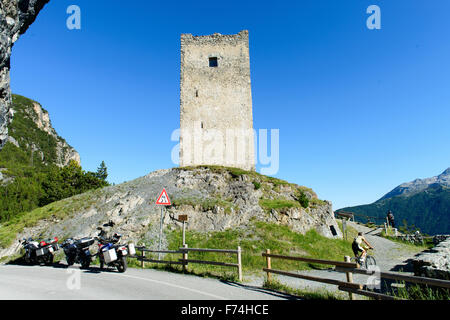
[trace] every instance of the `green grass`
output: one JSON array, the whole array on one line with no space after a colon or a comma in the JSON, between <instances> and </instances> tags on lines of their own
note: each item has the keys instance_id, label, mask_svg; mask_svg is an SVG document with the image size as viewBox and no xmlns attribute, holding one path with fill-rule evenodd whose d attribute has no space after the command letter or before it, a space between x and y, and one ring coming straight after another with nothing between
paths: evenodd
<instances>
[{"instance_id":1,"label":"green grass","mask_svg":"<svg viewBox=\"0 0 450 320\"><path fill-rule=\"evenodd\" d=\"M183 198L173 199L172 206L177 207L184 205L186 205L199 208L201 211L206 212L212 210L216 207L220 207L224 209L224 212L228 214L233 212L237 212L240 208L232 202L231 203L231 199L222 199L218 197L216 198Z\"/></svg>"},{"instance_id":2,"label":"green grass","mask_svg":"<svg viewBox=\"0 0 450 320\"><path fill-rule=\"evenodd\" d=\"M423 244L419 243L412 243L408 241L395 237L396 236L386 235L386 233L384 229L379 236L383 237L394 242L399 243L408 247L420 249L424 250L429 249L434 247L434 243L433 243L432 239L424 239L424 243Z\"/></svg>"},{"instance_id":3,"label":"green grass","mask_svg":"<svg viewBox=\"0 0 450 320\"><path fill-rule=\"evenodd\" d=\"M258 181L254 181L252 182L255 188L255 190L257 190L261 188L261 183L258 182Z\"/></svg>"},{"instance_id":4,"label":"green grass","mask_svg":"<svg viewBox=\"0 0 450 320\"><path fill-rule=\"evenodd\" d=\"M450 300L450 290L442 288L431 288L425 285L420 285L416 284L408 286L404 287L401 287L395 290L392 290L391 294L398 298L410 300Z\"/></svg>"},{"instance_id":5,"label":"green grass","mask_svg":"<svg viewBox=\"0 0 450 320\"><path fill-rule=\"evenodd\" d=\"M352 243L354 238L357 236L358 232L357 230L352 227L347 223L346 225L347 241L350 243ZM336 219L338 225L340 229L342 234L344 235L342 219Z\"/></svg>"},{"instance_id":6,"label":"green grass","mask_svg":"<svg viewBox=\"0 0 450 320\"><path fill-rule=\"evenodd\" d=\"M273 276L269 283L266 278L262 288L265 288L285 293L299 297L306 300L346 300L345 295L341 293L333 292L328 291L324 289L310 290L290 287L282 283Z\"/></svg>"},{"instance_id":7,"label":"green grass","mask_svg":"<svg viewBox=\"0 0 450 320\"><path fill-rule=\"evenodd\" d=\"M186 243L192 248L236 249L239 245L242 250L242 265L244 278L251 274L262 275L262 269L265 265L265 260L261 254L269 248L272 253L285 255L300 256L322 259L343 261L345 255L352 255L351 244L347 241L336 239L329 239L318 234L314 229L303 235L292 230L287 226L280 225L258 221L253 221L250 227L205 233L190 231L186 231ZM189 264L188 271L197 274L206 274L222 278L235 277L237 272L234 268L199 264ZM296 270L325 269L332 266L328 266L287 260L272 259L272 268L282 270ZM235 254L230 254L199 252L189 252L189 259L237 263L237 258ZM182 231L175 230L166 233L169 250L177 250L182 245ZM169 260L176 261L181 258L181 254L165 254L163 260ZM172 265L172 269L181 271L181 266ZM148 267L158 267L158 265L147 263ZM153 254L154 258L158 254Z\"/></svg>"},{"instance_id":8,"label":"green grass","mask_svg":"<svg viewBox=\"0 0 450 320\"><path fill-rule=\"evenodd\" d=\"M26 228L36 226L39 221L53 217L59 220L61 220L75 213L88 208L96 202L93 199L99 194L100 190L94 190L83 194L59 201L50 204L36 209L13 216L10 220L5 222L0 225L0 248L5 248L11 245L16 238L17 234L21 232Z\"/></svg>"},{"instance_id":9,"label":"green grass","mask_svg":"<svg viewBox=\"0 0 450 320\"><path fill-rule=\"evenodd\" d=\"M268 213L270 213L272 209L278 210L281 209L292 208L296 207L297 208L301 207L301 206L298 202L293 200L279 199L260 199L259 202L260 206Z\"/></svg>"},{"instance_id":10,"label":"green grass","mask_svg":"<svg viewBox=\"0 0 450 320\"><path fill-rule=\"evenodd\" d=\"M255 178L260 182L265 182L273 184L275 186L285 185L288 186L296 186L296 185L280 179L268 176L263 175L254 171L249 171L238 168L221 166L213 165L200 165L198 166L191 166L181 167L178 169L184 170L207 169L215 173L223 174L224 173L229 173L233 179L239 178L240 176L245 175Z\"/></svg>"}]
</instances>

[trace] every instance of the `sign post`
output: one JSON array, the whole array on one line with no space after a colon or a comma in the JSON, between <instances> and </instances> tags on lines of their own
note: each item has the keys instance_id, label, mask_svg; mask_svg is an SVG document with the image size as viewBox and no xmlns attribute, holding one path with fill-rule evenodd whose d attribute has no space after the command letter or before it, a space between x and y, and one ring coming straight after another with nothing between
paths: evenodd
<instances>
[{"instance_id":1,"label":"sign post","mask_svg":"<svg viewBox=\"0 0 450 320\"><path fill-rule=\"evenodd\" d=\"M183 248L185 244L185 233L186 223L188 216L186 215L179 215L178 217L178 221L182 221L183 225L183 231L182 235L183 241Z\"/></svg>"},{"instance_id":2,"label":"sign post","mask_svg":"<svg viewBox=\"0 0 450 320\"><path fill-rule=\"evenodd\" d=\"M162 232L163 230L163 206L171 205L171 202L165 189L164 187L156 202L156 205L161 205L160 224L159 243L159 245L158 250L161 251ZM159 252L158 255L158 260L161 260L161 252Z\"/></svg>"}]
</instances>

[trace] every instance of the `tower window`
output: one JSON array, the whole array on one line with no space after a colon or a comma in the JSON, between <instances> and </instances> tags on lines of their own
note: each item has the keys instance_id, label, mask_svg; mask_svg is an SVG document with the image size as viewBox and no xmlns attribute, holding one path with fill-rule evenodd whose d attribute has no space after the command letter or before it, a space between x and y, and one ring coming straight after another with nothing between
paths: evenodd
<instances>
[{"instance_id":1,"label":"tower window","mask_svg":"<svg viewBox=\"0 0 450 320\"><path fill-rule=\"evenodd\" d=\"M198 90L196 90L195 96L198 97Z\"/></svg>"},{"instance_id":2,"label":"tower window","mask_svg":"<svg viewBox=\"0 0 450 320\"><path fill-rule=\"evenodd\" d=\"M218 61L217 57L210 57L209 60L209 67L218 67Z\"/></svg>"}]
</instances>

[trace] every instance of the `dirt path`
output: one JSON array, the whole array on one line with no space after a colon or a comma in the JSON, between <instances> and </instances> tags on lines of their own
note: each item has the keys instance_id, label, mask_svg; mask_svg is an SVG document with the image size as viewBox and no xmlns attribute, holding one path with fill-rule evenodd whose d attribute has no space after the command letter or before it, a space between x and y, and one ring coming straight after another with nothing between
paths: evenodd
<instances>
[{"instance_id":1,"label":"dirt path","mask_svg":"<svg viewBox=\"0 0 450 320\"><path fill-rule=\"evenodd\" d=\"M365 237L370 244L374 247L373 254L381 271L400 271L412 274L408 268L408 260L423 250L418 247L403 245L378 236L382 230L380 229L372 229L356 223L348 222L349 226L355 229L359 232L363 232ZM277 274L276 279L292 288L299 288L311 290L324 290L334 292L345 297L349 296L345 293L338 290L337 286L311 281L278 275ZM344 281L346 281L346 277L345 273L340 273L333 270L310 270L298 272L301 274ZM368 276L354 274L353 279L355 283L367 284L370 280ZM258 280L260 281L262 285L262 280Z\"/></svg>"},{"instance_id":2,"label":"dirt path","mask_svg":"<svg viewBox=\"0 0 450 320\"><path fill-rule=\"evenodd\" d=\"M422 249L400 244L378 236L382 230L381 228L376 229L372 229L356 223L348 222L348 225L360 232L363 232L366 239L374 248L373 253L378 265L382 271L401 271L403 265L403 271L406 271L406 261L422 250Z\"/></svg>"}]
</instances>

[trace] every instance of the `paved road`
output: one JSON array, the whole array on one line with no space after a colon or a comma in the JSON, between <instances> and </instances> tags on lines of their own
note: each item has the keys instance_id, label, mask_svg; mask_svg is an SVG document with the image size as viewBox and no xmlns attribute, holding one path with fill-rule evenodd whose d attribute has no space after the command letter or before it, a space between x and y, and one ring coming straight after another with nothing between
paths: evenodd
<instances>
[{"instance_id":1,"label":"paved road","mask_svg":"<svg viewBox=\"0 0 450 320\"><path fill-rule=\"evenodd\" d=\"M116 271L101 271L95 266L87 270L83 270L68 268L64 265L42 266L0 265L0 299L80 299L85 300L98 299L110 299L183 300L257 300L292 299L292 297L256 287L221 281L216 279L193 276L148 269L143 270L129 268L124 274Z\"/></svg>"}]
</instances>

